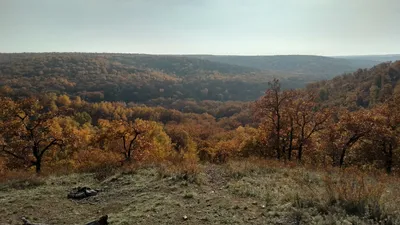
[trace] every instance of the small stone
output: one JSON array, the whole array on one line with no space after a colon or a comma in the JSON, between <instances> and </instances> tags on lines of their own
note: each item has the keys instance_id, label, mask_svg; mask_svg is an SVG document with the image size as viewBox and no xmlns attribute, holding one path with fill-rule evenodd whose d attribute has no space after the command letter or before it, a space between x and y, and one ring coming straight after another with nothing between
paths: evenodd
<instances>
[{"instance_id":1,"label":"small stone","mask_svg":"<svg viewBox=\"0 0 400 225\"><path fill-rule=\"evenodd\" d=\"M187 220L188 219L187 215L184 215L183 218L183 220Z\"/></svg>"},{"instance_id":2,"label":"small stone","mask_svg":"<svg viewBox=\"0 0 400 225\"><path fill-rule=\"evenodd\" d=\"M264 209L266 206L264 205L260 205L262 206L260 207Z\"/></svg>"},{"instance_id":3,"label":"small stone","mask_svg":"<svg viewBox=\"0 0 400 225\"><path fill-rule=\"evenodd\" d=\"M89 188L86 188L84 191L87 196L93 196L97 195L97 191L94 190Z\"/></svg>"},{"instance_id":4,"label":"small stone","mask_svg":"<svg viewBox=\"0 0 400 225\"><path fill-rule=\"evenodd\" d=\"M344 225L350 225L354 223L349 222L351 221L345 220L343 222Z\"/></svg>"}]
</instances>

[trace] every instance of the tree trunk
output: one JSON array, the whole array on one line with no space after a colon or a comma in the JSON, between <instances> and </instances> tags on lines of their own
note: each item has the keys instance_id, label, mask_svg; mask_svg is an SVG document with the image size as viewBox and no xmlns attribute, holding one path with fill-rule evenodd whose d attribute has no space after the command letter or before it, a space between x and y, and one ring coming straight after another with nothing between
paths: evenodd
<instances>
[{"instance_id":1,"label":"tree trunk","mask_svg":"<svg viewBox=\"0 0 400 225\"><path fill-rule=\"evenodd\" d=\"M280 117L279 106L276 106L275 112L277 117L276 128L276 135L277 135L276 139L276 143L277 157L279 161L281 157L280 146ZM278 105L278 95L276 92L276 99Z\"/></svg>"},{"instance_id":2,"label":"tree trunk","mask_svg":"<svg viewBox=\"0 0 400 225\"><path fill-rule=\"evenodd\" d=\"M131 150L129 149L127 153L126 160L127 162L131 161Z\"/></svg>"},{"instance_id":3,"label":"tree trunk","mask_svg":"<svg viewBox=\"0 0 400 225\"><path fill-rule=\"evenodd\" d=\"M387 153L386 156L386 172L389 174L391 174L392 170L393 160L393 145L391 144L389 144L389 148Z\"/></svg>"},{"instance_id":4,"label":"tree trunk","mask_svg":"<svg viewBox=\"0 0 400 225\"><path fill-rule=\"evenodd\" d=\"M280 136L279 131L277 131L277 135L276 146L277 155L277 159L280 160L281 156L280 143Z\"/></svg>"},{"instance_id":5,"label":"tree trunk","mask_svg":"<svg viewBox=\"0 0 400 225\"><path fill-rule=\"evenodd\" d=\"M35 162L33 164L35 167L36 172L38 175L41 171L41 161L42 159L41 154L40 154L38 145L35 143L33 146L32 151L35 158Z\"/></svg>"},{"instance_id":6,"label":"tree trunk","mask_svg":"<svg viewBox=\"0 0 400 225\"><path fill-rule=\"evenodd\" d=\"M278 137L276 141L275 139L276 156L276 157L279 161L281 157L281 152L279 139Z\"/></svg>"},{"instance_id":7,"label":"tree trunk","mask_svg":"<svg viewBox=\"0 0 400 225\"><path fill-rule=\"evenodd\" d=\"M276 151L277 151L277 159L280 160L281 154L280 156L280 151L279 146Z\"/></svg>"},{"instance_id":8,"label":"tree trunk","mask_svg":"<svg viewBox=\"0 0 400 225\"><path fill-rule=\"evenodd\" d=\"M355 135L354 134L344 146L342 149L342 150L339 163L339 167L342 167L344 163L344 160L347 149L351 147L352 145L358 141L361 136Z\"/></svg>"},{"instance_id":9,"label":"tree trunk","mask_svg":"<svg viewBox=\"0 0 400 225\"><path fill-rule=\"evenodd\" d=\"M339 167L342 167L344 163L344 160L346 152L346 148L345 146L342 150L339 163Z\"/></svg>"},{"instance_id":10,"label":"tree trunk","mask_svg":"<svg viewBox=\"0 0 400 225\"><path fill-rule=\"evenodd\" d=\"M37 158L37 159L34 165L35 165L36 173L39 174L41 173L41 158Z\"/></svg>"},{"instance_id":11,"label":"tree trunk","mask_svg":"<svg viewBox=\"0 0 400 225\"><path fill-rule=\"evenodd\" d=\"M288 160L291 161L291 158L293 146L293 122L291 122L291 127L289 139L289 143L288 156Z\"/></svg>"},{"instance_id":12,"label":"tree trunk","mask_svg":"<svg viewBox=\"0 0 400 225\"><path fill-rule=\"evenodd\" d=\"M301 127L300 142L298 150L298 158L297 156L298 162L301 162L302 158L302 156L303 144L305 140L305 118L303 114L303 123Z\"/></svg>"},{"instance_id":13,"label":"tree trunk","mask_svg":"<svg viewBox=\"0 0 400 225\"><path fill-rule=\"evenodd\" d=\"M301 162L302 158L302 154L303 146L302 142L299 146L298 151L298 161Z\"/></svg>"}]
</instances>

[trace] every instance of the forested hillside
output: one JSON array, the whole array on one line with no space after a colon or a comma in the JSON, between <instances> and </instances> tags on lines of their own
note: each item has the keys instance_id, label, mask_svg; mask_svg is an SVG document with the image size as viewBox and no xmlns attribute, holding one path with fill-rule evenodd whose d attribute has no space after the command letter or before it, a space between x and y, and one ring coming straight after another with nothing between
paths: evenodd
<instances>
[{"instance_id":1,"label":"forested hillside","mask_svg":"<svg viewBox=\"0 0 400 225\"><path fill-rule=\"evenodd\" d=\"M15 96L24 96L46 92L51 92L73 96L79 96L83 99L93 102L104 101L120 101L150 104L155 101L166 105L173 101L191 99L197 101L205 100L224 101L251 101L259 98L268 86L268 82L274 78L279 78L283 89L301 88L312 82L336 75L346 71L355 71L354 67L345 59L338 59L316 56L192 56L150 55L128 54L72 53L22 53L20 54L0 54L0 85L13 89L9 94Z\"/></svg>"},{"instance_id":2,"label":"forested hillside","mask_svg":"<svg viewBox=\"0 0 400 225\"><path fill-rule=\"evenodd\" d=\"M399 83L400 75L400 60L392 63L382 63L370 69L360 69L355 72L335 77L331 80L314 83L309 85L307 89L318 91L320 99L329 105L334 106L344 106L354 110L360 107L372 107L377 104L381 103L391 98L395 92L400 92L400 87Z\"/></svg>"},{"instance_id":3,"label":"forested hillside","mask_svg":"<svg viewBox=\"0 0 400 225\"><path fill-rule=\"evenodd\" d=\"M44 54L0 54L0 85L9 87L13 89L13 95L18 96L49 92L79 96L88 101L108 101L145 102L157 98L174 99L217 100L223 101L234 100L240 100L244 101L253 100L260 96L267 86L267 82L274 76L282 77L282 82L288 89L304 85L304 81L299 83L287 76L254 69L191 58L172 56L137 55L119 54L42 53Z\"/></svg>"}]
</instances>

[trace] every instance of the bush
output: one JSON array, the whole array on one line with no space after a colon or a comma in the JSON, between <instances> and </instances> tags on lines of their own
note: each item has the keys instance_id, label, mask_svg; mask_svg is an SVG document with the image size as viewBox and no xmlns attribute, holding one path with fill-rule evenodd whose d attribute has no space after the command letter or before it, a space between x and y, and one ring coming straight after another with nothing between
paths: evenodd
<instances>
[{"instance_id":1,"label":"bush","mask_svg":"<svg viewBox=\"0 0 400 225\"><path fill-rule=\"evenodd\" d=\"M89 150L78 151L74 156L75 165L75 169L79 172L86 172L95 173L97 172L102 173L111 170L116 167L121 166L122 158L120 154L113 152L104 150L96 149L87 149Z\"/></svg>"}]
</instances>

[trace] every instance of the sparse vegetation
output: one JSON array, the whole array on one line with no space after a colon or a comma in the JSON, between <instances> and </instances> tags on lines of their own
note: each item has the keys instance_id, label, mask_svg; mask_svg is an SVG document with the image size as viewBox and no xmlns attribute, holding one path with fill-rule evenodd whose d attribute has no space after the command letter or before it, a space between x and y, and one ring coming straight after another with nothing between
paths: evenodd
<instances>
[{"instance_id":1,"label":"sparse vegetation","mask_svg":"<svg viewBox=\"0 0 400 225\"><path fill-rule=\"evenodd\" d=\"M332 224L336 223L347 224L398 224L400 219L397 205L400 201L399 197L391 194L398 190L399 180L389 179L383 174L370 174L357 171L344 174L341 170L313 170L302 167L292 168L284 164L262 160L232 161L223 165L200 165L196 173L197 177L202 177L202 183L190 182L184 179L175 179L179 173L161 176L158 175L165 172L162 167L147 165L141 167L116 171L106 179L99 181L94 174L77 174L43 177L39 185L33 185L28 188L20 189L15 180L4 181L1 185L0 203L4 206L0 211L1 218L0 223L18 224L21 216L26 216L30 221L54 224L73 224L108 214L110 224L130 224L134 223L147 224L165 223L170 224L180 223L186 214L188 224L214 224L218 223L243 224L253 223L258 224ZM66 192L72 187L88 185L100 190L99 194L84 200L74 201L66 199ZM243 174L239 178L238 173Z\"/></svg>"}]
</instances>

